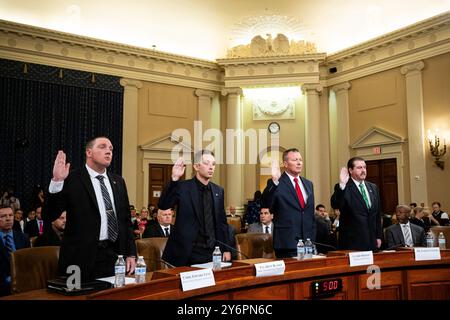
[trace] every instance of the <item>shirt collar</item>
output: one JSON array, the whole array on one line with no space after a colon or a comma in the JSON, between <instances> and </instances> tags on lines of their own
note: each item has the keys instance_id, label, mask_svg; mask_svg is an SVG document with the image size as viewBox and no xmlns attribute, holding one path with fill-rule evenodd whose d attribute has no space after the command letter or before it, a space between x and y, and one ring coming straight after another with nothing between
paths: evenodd
<instances>
[{"instance_id":1,"label":"shirt collar","mask_svg":"<svg viewBox=\"0 0 450 320\"><path fill-rule=\"evenodd\" d=\"M6 235L8 235L12 236L10 237L13 238L13 231L12 229L8 231L1 231L0 229L0 234L3 239Z\"/></svg>"},{"instance_id":2,"label":"shirt collar","mask_svg":"<svg viewBox=\"0 0 450 320\"><path fill-rule=\"evenodd\" d=\"M404 224L402 223L400 223L401 226L405 226L409 227L410 226L410 222L408 220L408 222Z\"/></svg>"},{"instance_id":3,"label":"shirt collar","mask_svg":"<svg viewBox=\"0 0 450 320\"><path fill-rule=\"evenodd\" d=\"M299 182L301 180L300 177L300 175L299 175L296 177L290 174L286 171L285 172L288 176L293 184L294 182L295 184L294 179L294 178L298 178Z\"/></svg>"},{"instance_id":4,"label":"shirt collar","mask_svg":"<svg viewBox=\"0 0 450 320\"><path fill-rule=\"evenodd\" d=\"M90 168L86 163L85 165L89 175L91 178L95 178L99 175L105 176L103 177L107 179L108 179L108 177L105 169L104 173L100 174L94 170Z\"/></svg>"},{"instance_id":5,"label":"shirt collar","mask_svg":"<svg viewBox=\"0 0 450 320\"><path fill-rule=\"evenodd\" d=\"M362 185L365 186L364 180L360 182L359 182L356 180L352 178L351 178L354 182L357 187L359 188L360 184L364 184Z\"/></svg>"}]
</instances>

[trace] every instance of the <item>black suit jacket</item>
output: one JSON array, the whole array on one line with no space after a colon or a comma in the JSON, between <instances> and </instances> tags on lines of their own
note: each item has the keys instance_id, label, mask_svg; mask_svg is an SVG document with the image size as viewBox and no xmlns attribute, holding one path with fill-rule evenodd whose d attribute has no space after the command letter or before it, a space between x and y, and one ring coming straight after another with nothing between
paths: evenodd
<instances>
[{"instance_id":1,"label":"black suit jacket","mask_svg":"<svg viewBox=\"0 0 450 320\"><path fill-rule=\"evenodd\" d=\"M6 278L10 276L10 259L7 254L7 251L3 243L3 239L0 239L0 296L10 294L10 284L5 282ZM21 232L13 231L13 237L15 246L17 250L30 247L29 237L25 234Z\"/></svg>"},{"instance_id":2,"label":"black suit jacket","mask_svg":"<svg viewBox=\"0 0 450 320\"><path fill-rule=\"evenodd\" d=\"M268 180L267 185L262 196L263 201L271 210L274 216L273 223L274 227L273 232L273 245L275 250L296 250L297 244L299 238L305 240L308 238L315 242L316 230L314 200L314 196L313 183L305 178L300 177L302 183L306 191L308 197L304 208L302 209L295 189L288 175L284 172L280 177L278 187L273 183L272 178Z\"/></svg>"},{"instance_id":3,"label":"black suit jacket","mask_svg":"<svg viewBox=\"0 0 450 320\"><path fill-rule=\"evenodd\" d=\"M340 209L339 240L339 248L351 250L376 250L376 239L382 239L381 214L381 209L379 193L378 189L376 185L367 181L364 182L367 188L371 202L371 208L368 209L358 188L350 177L345 188L341 190L339 184L335 184L334 192L331 198L331 204L334 209Z\"/></svg>"},{"instance_id":4,"label":"black suit jacket","mask_svg":"<svg viewBox=\"0 0 450 320\"><path fill-rule=\"evenodd\" d=\"M154 223L152 224L147 224L147 226L143 233L142 238L157 237L165 237L165 234L159 223ZM169 232L171 232L173 226L171 225Z\"/></svg>"},{"instance_id":5,"label":"black suit jacket","mask_svg":"<svg viewBox=\"0 0 450 320\"><path fill-rule=\"evenodd\" d=\"M39 227L38 220L36 219L32 220L31 220L25 224L24 231L30 238L32 237L39 236Z\"/></svg>"},{"instance_id":6,"label":"black suit jacket","mask_svg":"<svg viewBox=\"0 0 450 320\"><path fill-rule=\"evenodd\" d=\"M198 187L194 179L180 181L171 181L166 187L161 196L158 206L160 209L165 210L177 206L177 212L174 226L173 226L163 254L163 259L175 266L182 266L187 264L191 255L194 241L195 242L201 226L200 220L202 216L202 212L200 212ZM212 193L214 214L216 239L229 245L228 229L224 204L224 190L219 186L209 181ZM219 242L215 245L219 246L222 252L231 251Z\"/></svg>"},{"instance_id":7,"label":"black suit jacket","mask_svg":"<svg viewBox=\"0 0 450 320\"><path fill-rule=\"evenodd\" d=\"M35 247L46 246L60 246L61 244L61 240L54 230L52 226L50 226L46 229L45 229L43 234L37 237L37 238L34 244Z\"/></svg>"},{"instance_id":8,"label":"black suit jacket","mask_svg":"<svg viewBox=\"0 0 450 320\"><path fill-rule=\"evenodd\" d=\"M385 229L386 245L387 248L391 248L398 245L405 246L405 240L401 228L400 224L395 224ZM418 247L426 247L426 238L424 229L414 224L410 223L411 233L414 247L420 246Z\"/></svg>"},{"instance_id":9,"label":"black suit jacket","mask_svg":"<svg viewBox=\"0 0 450 320\"><path fill-rule=\"evenodd\" d=\"M81 270L82 280L89 280L93 278L94 265L98 247L101 219L94 188L87 170L85 166L81 168L70 172L69 176L65 179L62 191L54 194L48 194L46 198L47 203L43 211L44 220L53 221L59 217L62 211L66 211L66 224L60 251L58 271L60 275L66 275L66 270L69 265L78 265ZM125 257L131 255L136 256L136 250L132 228L128 196L125 182L122 177L112 173L107 173L112 188L119 230L115 251Z\"/></svg>"}]
</instances>

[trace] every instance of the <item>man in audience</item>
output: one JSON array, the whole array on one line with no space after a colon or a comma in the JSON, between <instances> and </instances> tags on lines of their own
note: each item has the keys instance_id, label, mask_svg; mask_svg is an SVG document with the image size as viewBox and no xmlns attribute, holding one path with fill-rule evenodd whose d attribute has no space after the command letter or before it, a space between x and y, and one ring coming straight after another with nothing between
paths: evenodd
<instances>
[{"instance_id":1,"label":"man in audience","mask_svg":"<svg viewBox=\"0 0 450 320\"><path fill-rule=\"evenodd\" d=\"M314 215L314 196L313 183L309 180L300 176L303 166L303 159L298 149L292 148L283 152L283 163L285 170L282 175L278 161L272 161L272 178L268 180L267 185L263 193L262 201L270 210L274 215L273 246L277 258L282 258L295 257L297 254L297 243L299 238L304 240L309 239L315 242L316 225Z\"/></svg>"},{"instance_id":2,"label":"man in audience","mask_svg":"<svg viewBox=\"0 0 450 320\"><path fill-rule=\"evenodd\" d=\"M179 266L210 262L215 246L220 246L223 260L227 261L231 259L228 227L224 205L224 189L211 182L215 169L215 161L214 154L207 150L202 150L195 153L193 166L195 171L195 176L191 179L180 181L185 171L185 167L183 158L178 159L172 169L171 180L164 190L160 198L158 207L163 210L177 207L177 216L174 227L168 240L162 258L175 266Z\"/></svg>"},{"instance_id":3,"label":"man in audience","mask_svg":"<svg viewBox=\"0 0 450 320\"><path fill-rule=\"evenodd\" d=\"M67 211L67 221L60 251L58 271L59 275L66 275L68 265L77 265L81 270L81 280L85 281L114 275L114 266L118 255L123 255L126 263L126 271L129 275L134 271L136 263L136 249L131 224L129 201L125 182L122 177L107 171L113 158L113 145L107 137L97 137L87 142L85 148L86 164L80 168L69 172L70 164L66 162L66 154L60 150L55 160L53 170L53 177L49 186L49 193L46 201L45 220L54 221L63 211Z\"/></svg>"},{"instance_id":4,"label":"man in audience","mask_svg":"<svg viewBox=\"0 0 450 320\"><path fill-rule=\"evenodd\" d=\"M34 247L45 246L60 246L64 231L66 222L66 211L63 211L59 217L50 224L50 227L45 229L43 234L37 237Z\"/></svg>"},{"instance_id":5,"label":"man in audience","mask_svg":"<svg viewBox=\"0 0 450 320\"><path fill-rule=\"evenodd\" d=\"M172 208L168 208L170 209L164 210L158 209L157 220L158 223L149 225L143 233L142 238L157 237L169 237L171 229L174 212Z\"/></svg>"},{"instance_id":6,"label":"man in audience","mask_svg":"<svg viewBox=\"0 0 450 320\"><path fill-rule=\"evenodd\" d=\"M448 226L449 224L449 217L447 213L441 210L441 206L440 202L433 202L432 204L432 208L433 210L432 215L438 222L440 226Z\"/></svg>"},{"instance_id":7,"label":"man in audience","mask_svg":"<svg viewBox=\"0 0 450 320\"><path fill-rule=\"evenodd\" d=\"M354 157L349 160L346 167L341 168L339 183L335 184L334 193L331 198L331 206L340 210L339 248L350 250L375 250L381 247L382 232L381 215L381 208L379 192L376 185L367 181L366 180L367 173L365 159L358 157Z\"/></svg>"},{"instance_id":8,"label":"man in audience","mask_svg":"<svg viewBox=\"0 0 450 320\"><path fill-rule=\"evenodd\" d=\"M329 251L331 244L331 221L326 210L325 206L321 204L317 204L315 213L316 231L316 241L317 245L316 245L318 252L322 253L326 253Z\"/></svg>"},{"instance_id":9,"label":"man in audience","mask_svg":"<svg viewBox=\"0 0 450 320\"><path fill-rule=\"evenodd\" d=\"M254 223L250 225L249 225L247 233L265 233L272 234L273 230L273 224L272 222L273 218L273 214L271 213L269 208L261 208L260 213L260 222Z\"/></svg>"},{"instance_id":10,"label":"man in audience","mask_svg":"<svg viewBox=\"0 0 450 320\"><path fill-rule=\"evenodd\" d=\"M389 227L385 230L386 244L386 248L390 249L396 246L404 246L409 247L426 246L426 241L425 232L423 228L416 225L410 223L408 217L411 211L410 207L406 205L398 205L396 208L396 214L398 223Z\"/></svg>"},{"instance_id":11,"label":"man in audience","mask_svg":"<svg viewBox=\"0 0 450 320\"><path fill-rule=\"evenodd\" d=\"M20 232L24 232L25 230L25 222L23 218L23 211L19 209L20 210L16 210L14 214L14 222L13 229L16 231Z\"/></svg>"},{"instance_id":12,"label":"man in audience","mask_svg":"<svg viewBox=\"0 0 450 320\"><path fill-rule=\"evenodd\" d=\"M0 208L0 296L6 295L10 294L10 286L11 282L10 271L10 256L12 252L24 248L30 247L30 242L28 236L21 232L14 231L13 228L14 219L12 207L8 205L2 205Z\"/></svg>"},{"instance_id":13,"label":"man in audience","mask_svg":"<svg viewBox=\"0 0 450 320\"><path fill-rule=\"evenodd\" d=\"M25 229L25 233L27 233L30 238L38 236L42 234L44 230L44 222L42 218L42 207L38 207L34 210L37 217L33 220L31 220L26 224Z\"/></svg>"}]
</instances>

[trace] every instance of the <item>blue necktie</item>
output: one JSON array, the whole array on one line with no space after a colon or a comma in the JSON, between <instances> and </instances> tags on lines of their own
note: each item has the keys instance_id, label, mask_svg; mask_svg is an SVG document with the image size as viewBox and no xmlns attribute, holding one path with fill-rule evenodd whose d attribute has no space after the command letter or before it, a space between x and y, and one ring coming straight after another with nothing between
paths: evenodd
<instances>
[{"instance_id":1,"label":"blue necktie","mask_svg":"<svg viewBox=\"0 0 450 320\"><path fill-rule=\"evenodd\" d=\"M6 234L4 237L4 241L5 247L7 251L7 256L9 257L10 254L14 251L13 248L13 244L11 234Z\"/></svg>"}]
</instances>

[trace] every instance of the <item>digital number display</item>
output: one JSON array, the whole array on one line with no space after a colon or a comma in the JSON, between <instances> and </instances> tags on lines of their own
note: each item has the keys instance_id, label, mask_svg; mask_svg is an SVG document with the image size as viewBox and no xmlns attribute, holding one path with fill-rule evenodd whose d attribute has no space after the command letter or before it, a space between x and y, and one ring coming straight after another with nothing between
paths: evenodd
<instances>
[{"instance_id":1,"label":"digital number display","mask_svg":"<svg viewBox=\"0 0 450 320\"><path fill-rule=\"evenodd\" d=\"M312 297L318 297L332 295L342 291L342 279L340 278L335 278L337 279L332 279L313 281L311 284L312 293Z\"/></svg>"}]
</instances>

